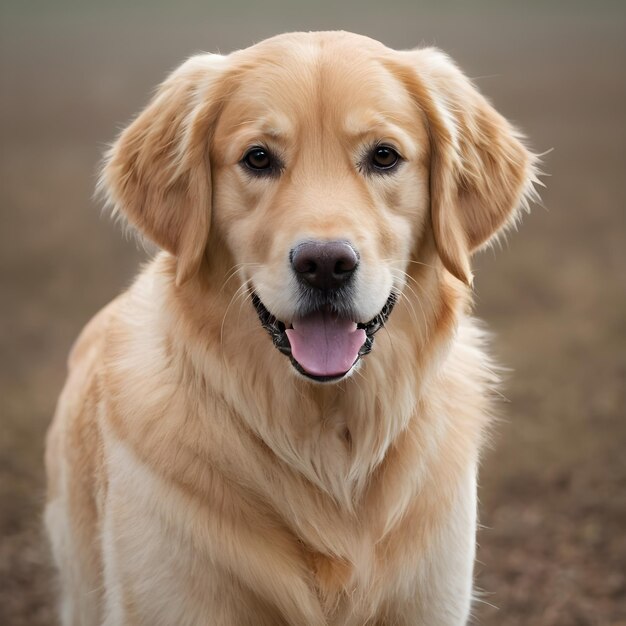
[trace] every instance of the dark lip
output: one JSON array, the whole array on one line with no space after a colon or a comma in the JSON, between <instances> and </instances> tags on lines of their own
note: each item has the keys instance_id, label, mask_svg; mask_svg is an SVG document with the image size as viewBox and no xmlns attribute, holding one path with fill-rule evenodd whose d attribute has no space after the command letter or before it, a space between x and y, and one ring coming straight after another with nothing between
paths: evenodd
<instances>
[{"instance_id":1,"label":"dark lip","mask_svg":"<svg viewBox=\"0 0 626 626\"><path fill-rule=\"evenodd\" d=\"M252 302L262 325L269 334L275 347L283 354L289 357L291 363L298 372L309 379L319 382L328 382L337 381L344 377L347 372L338 376L315 376L305 371L302 367L293 357L289 340L286 332L287 328L285 324L270 313L256 293L252 290ZM357 328L365 330L366 339L358 354L357 358L352 367L364 356L371 351L374 340L374 336L386 323L397 301L397 294L392 291L382 309L373 319L366 323L357 323Z\"/></svg>"}]
</instances>

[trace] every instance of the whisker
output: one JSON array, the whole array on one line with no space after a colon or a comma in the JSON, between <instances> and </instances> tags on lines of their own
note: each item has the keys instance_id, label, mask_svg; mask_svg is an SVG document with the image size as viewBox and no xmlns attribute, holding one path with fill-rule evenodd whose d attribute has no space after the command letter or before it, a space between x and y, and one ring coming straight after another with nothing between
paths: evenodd
<instances>
[{"instance_id":1,"label":"whisker","mask_svg":"<svg viewBox=\"0 0 626 626\"><path fill-rule=\"evenodd\" d=\"M431 308L432 313L436 313L436 309L433 300L432 302L431 296L422 284L419 283L415 278L411 276L407 273L402 270L395 270L401 272L405 276L407 280L414 284L420 291L423 294L425 299Z\"/></svg>"},{"instance_id":2,"label":"whisker","mask_svg":"<svg viewBox=\"0 0 626 626\"><path fill-rule=\"evenodd\" d=\"M247 267L259 266L259 263L253 263L244 262L233 265L227 272L227 276L222 285L219 292L221 294L227 284L242 268Z\"/></svg>"},{"instance_id":3,"label":"whisker","mask_svg":"<svg viewBox=\"0 0 626 626\"><path fill-rule=\"evenodd\" d=\"M245 292L248 287L249 279L242 283L232 296L227 307L222 320L220 334L220 345L222 354L226 354L223 349L224 329L226 318L231 307L240 294Z\"/></svg>"},{"instance_id":4,"label":"whisker","mask_svg":"<svg viewBox=\"0 0 626 626\"><path fill-rule=\"evenodd\" d=\"M412 302L403 291L398 294L402 297L401 298L407 307L407 309L412 316L414 322L418 327L420 326L418 321L416 312ZM424 324L427 325L427 320L426 315L421 303L421 300L415 292L411 286L409 282L405 282L405 288L412 293L414 299L416 300L421 312ZM411 278L411 277L407 275L407 278ZM400 269L395 271L401 271Z\"/></svg>"},{"instance_id":5,"label":"whisker","mask_svg":"<svg viewBox=\"0 0 626 626\"><path fill-rule=\"evenodd\" d=\"M412 260L414 259L401 259L391 258L382 259L383 262L400 263L409 263L426 267L433 269L436 269L436 266L431 265L423 262Z\"/></svg>"},{"instance_id":6,"label":"whisker","mask_svg":"<svg viewBox=\"0 0 626 626\"><path fill-rule=\"evenodd\" d=\"M419 298L409 283L408 282L403 286L406 290L410 291L414 298L418 303L421 309L422 316L425 321L425 313L421 305ZM410 305L414 315L414 321L417 322L417 318L415 312L415 310L411 301L404 292L400 292L400 296Z\"/></svg>"},{"instance_id":7,"label":"whisker","mask_svg":"<svg viewBox=\"0 0 626 626\"><path fill-rule=\"evenodd\" d=\"M249 289L241 294L236 298L239 300L238 305L237 324L240 325L241 312L243 307L246 302L252 302L252 291Z\"/></svg>"}]
</instances>

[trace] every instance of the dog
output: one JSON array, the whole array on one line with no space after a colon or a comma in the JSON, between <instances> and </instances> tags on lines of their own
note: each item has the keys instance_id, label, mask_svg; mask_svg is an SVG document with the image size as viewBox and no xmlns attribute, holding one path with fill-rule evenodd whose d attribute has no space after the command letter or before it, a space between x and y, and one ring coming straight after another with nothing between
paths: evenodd
<instances>
[{"instance_id":1,"label":"dog","mask_svg":"<svg viewBox=\"0 0 626 626\"><path fill-rule=\"evenodd\" d=\"M298 625L462 625L470 616L475 549L477 463L492 417L492 392L499 381L485 349L485 333L471 314L471 255L516 221L535 193L536 158L524 145L521 135L494 109L446 55L435 48L396 51L366 37L341 32L283 34L229 55L204 54L192 57L167 78L145 110L123 131L105 158L100 185L115 213L161 249L129 288L88 323L70 353L68 378L47 438L48 499L45 520L61 582L60 617L64 625Z\"/></svg>"}]
</instances>

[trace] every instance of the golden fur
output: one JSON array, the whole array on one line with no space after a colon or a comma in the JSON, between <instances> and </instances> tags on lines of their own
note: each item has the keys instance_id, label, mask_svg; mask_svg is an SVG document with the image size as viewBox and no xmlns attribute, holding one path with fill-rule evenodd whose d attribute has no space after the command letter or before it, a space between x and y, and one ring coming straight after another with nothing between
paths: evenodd
<instances>
[{"instance_id":1,"label":"golden fur","mask_svg":"<svg viewBox=\"0 0 626 626\"><path fill-rule=\"evenodd\" d=\"M190 59L165 81L151 103L122 134L107 156L101 183L117 213L163 249L126 292L90 321L70 354L68 379L49 432L46 457L49 485L46 521L63 588L62 617L64 625L262 625L465 624L470 610L476 521L476 467L489 416L489 393L495 381L483 347L483 334L470 315L470 255L511 221L532 190L533 160L514 131L442 52L432 49L397 52L367 38L345 33L286 34L227 56L203 55ZM279 319L294 315L287 252L302 237L352 240L361 252L357 301L365 320L377 314L392 288L401 298L371 350L351 375L334 384L318 384L299 376L265 333L248 298L252 285ZM365 176L355 164L365 141L394 141L405 161L393 176ZM239 165L245 149L261 141L281 154L286 166L280 177L251 179Z\"/></svg>"}]
</instances>

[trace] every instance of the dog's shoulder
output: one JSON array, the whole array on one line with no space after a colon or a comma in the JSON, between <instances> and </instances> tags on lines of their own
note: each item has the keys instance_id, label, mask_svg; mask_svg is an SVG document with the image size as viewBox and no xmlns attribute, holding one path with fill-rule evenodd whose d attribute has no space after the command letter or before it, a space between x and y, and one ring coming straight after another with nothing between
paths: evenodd
<instances>
[{"instance_id":1,"label":"dog's shoulder","mask_svg":"<svg viewBox=\"0 0 626 626\"><path fill-rule=\"evenodd\" d=\"M85 326L78 337L73 344L68 357L68 369L70 373L83 369L101 353L103 344L107 330L120 309L125 298L125 294L117 297L98 312Z\"/></svg>"},{"instance_id":2,"label":"dog's shoulder","mask_svg":"<svg viewBox=\"0 0 626 626\"><path fill-rule=\"evenodd\" d=\"M470 438L480 447L480 442L486 434L493 419L496 399L500 394L499 390L503 371L490 354L491 333L487 329L482 321L470 315L463 315L460 319L444 366L438 379L437 395L444 411L459 428L472 431Z\"/></svg>"}]
</instances>

